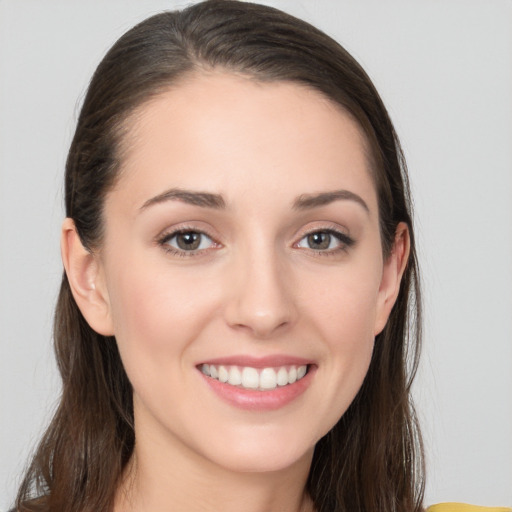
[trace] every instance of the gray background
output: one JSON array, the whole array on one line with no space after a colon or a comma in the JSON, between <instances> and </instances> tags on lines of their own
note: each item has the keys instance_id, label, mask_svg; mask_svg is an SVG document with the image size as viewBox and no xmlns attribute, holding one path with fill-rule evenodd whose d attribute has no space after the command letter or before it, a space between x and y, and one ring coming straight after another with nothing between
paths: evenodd
<instances>
[{"instance_id":1,"label":"gray background","mask_svg":"<svg viewBox=\"0 0 512 512\"><path fill-rule=\"evenodd\" d=\"M427 503L456 500L491 505L512 505L512 2L503 0L383 1L330 0L274 1L267 2L313 22L338 40L363 64L384 98L404 146L411 174L424 285L425 311L425 349L421 370L414 390L423 425L428 461ZM21 471L58 397L59 383L51 350L51 317L60 275L59 232L62 217L61 185L65 156L88 79L105 51L124 31L143 18L162 9L184 5L188 2L124 0L94 1L0 0L0 508L6 508L12 499Z\"/></svg>"}]
</instances>

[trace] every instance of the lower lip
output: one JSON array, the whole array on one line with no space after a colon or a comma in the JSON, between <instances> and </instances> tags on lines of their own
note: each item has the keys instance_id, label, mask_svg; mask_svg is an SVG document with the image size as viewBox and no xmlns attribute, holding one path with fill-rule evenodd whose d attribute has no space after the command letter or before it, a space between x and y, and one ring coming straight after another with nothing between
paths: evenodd
<instances>
[{"instance_id":1,"label":"lower lip","mask_svg":"<svg viewBox=\"0 0 512 512\"><path fill-rule=\"evenodd\" d=\"M270 411L279 409L287 405L304 393L309 386L312 380L315 368L316 367L310 366L306 375L295 383L265 391L247 389L220 382L219 380L207 376L200 372L200 374L208 385L221 399L238 408L253 411Z\"/></svg>"}]
</instances>

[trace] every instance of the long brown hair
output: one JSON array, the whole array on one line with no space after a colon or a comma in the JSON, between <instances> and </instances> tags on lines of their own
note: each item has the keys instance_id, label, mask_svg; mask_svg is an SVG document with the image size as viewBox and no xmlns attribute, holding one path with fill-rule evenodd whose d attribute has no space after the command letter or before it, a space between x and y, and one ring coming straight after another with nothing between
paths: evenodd
<instances>
[{"instance_id":1,"label":"long brown hair","mask_svg":"<svg viewBox=\"0 0 512 512\"><path fill-rule=\"evenodd\" d=\"M377 337L369 371L355 400L334 428L317 443L307 486L318 512L369 512L384 511L409 512L422 510L423 482L423 458L420 434L410 396L410 387L418 364L421 318L419 281L406 168L400 145L385 107L365 71L338 43L312 26L274 8L227 0L209 0L180 11L160 13L142 22L120 38L98 66L85 97L66 164L65 189L66 215L74 220L83 245L91 251L102 246L102 212L105 195L112 188L122 166L123 129L135 109L194 70L217 68L240 73L260 81L291 81L311 87L342 106L363 129L371 150L372 169L378 197L383 256L389 255L399 221L408 224L411 237L411 252L397 301L385 329ZM103 337L92 330L79 312L64 274L55 316L54 335L56 356L63 383L60 405L38 448L19 491L16 504L18 511L43 510L64 512L112 510L114 494L134 446L132 390L120 358L114 338Z\"/></svg>"}]
</instances>

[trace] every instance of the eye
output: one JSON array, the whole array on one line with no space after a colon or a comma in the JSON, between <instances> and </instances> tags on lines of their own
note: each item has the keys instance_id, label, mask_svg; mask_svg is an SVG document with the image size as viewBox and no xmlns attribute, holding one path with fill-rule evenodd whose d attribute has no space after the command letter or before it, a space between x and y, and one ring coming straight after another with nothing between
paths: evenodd
<instances>
[{"instance_id":1,"label":"eye","mask_svg":"<svg viewBox=\"0 0 512 512\"><path fill-rule=\"evenodd\" d=\"M354 240L345 234L334 230L320 230L309 233L298 242L296 246L300 248L312 249L316 251L335 252L338 250L344 250L354 244Z\"/></svg>"},{"instance_id":2,"label":"eye","mask_svg":"<svg viewBox=\"0 0 512 512\"><path fill-rule=\"evenodd\" d=\"M215 242L207 235L199 231L189 230L181 230L165 235L159 243L168 250L175 253L191 252L204 250L216 246Z\"/></svg>"}]
</instances>

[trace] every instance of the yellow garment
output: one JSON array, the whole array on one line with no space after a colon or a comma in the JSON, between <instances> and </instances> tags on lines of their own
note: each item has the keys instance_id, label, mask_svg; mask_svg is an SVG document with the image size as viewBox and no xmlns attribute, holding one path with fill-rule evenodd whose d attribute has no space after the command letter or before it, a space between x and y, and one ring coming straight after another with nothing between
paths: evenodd
<instances>
[{"instance_id":1,"label":"yellow garment","mask_svg":"<svg viewBox=\"0 0 512 512\"><path fill-rule=\"evenodd\" d=\"M426 512L512 512L512 508L502 507L487 507L477 506L459 503L443 503L429 506Z\"/></svg>"}]
</instances>

